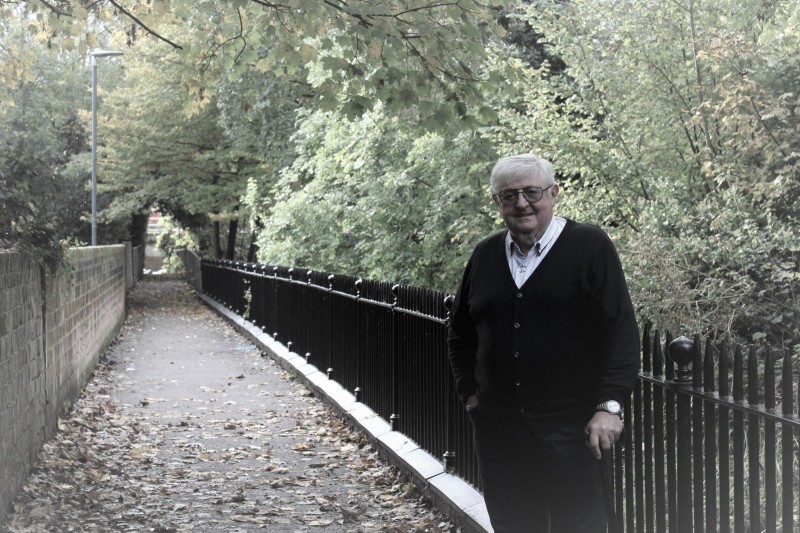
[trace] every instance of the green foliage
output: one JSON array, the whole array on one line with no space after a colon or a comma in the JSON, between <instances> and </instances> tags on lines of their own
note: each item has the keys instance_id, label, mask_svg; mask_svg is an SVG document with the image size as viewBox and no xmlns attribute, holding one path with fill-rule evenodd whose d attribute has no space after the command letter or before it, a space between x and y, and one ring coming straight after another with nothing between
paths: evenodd
<instances>
[{"instance_id":1,"label":"green foliage","mask_svg":"<svg viewBox=\"0 0 800 533\"><path fill-rule=\"evenodd\" d=\"M244 188L246 174L261 163L233 143L221 125L220 112L213 94L202 105L197 105L192 87L182 85L182 70L163 63L133 56L126 59L124 72L118 88L106 100L105 105L109 118L103 125L106 142L104 150L107 171L101 186L115 198L104 215L112 219L125 219L132 213L148 212L151 206L171 217L184 228L199 234L208 228L210 215L237 216L239 197ZM143 55L151 48L143 44L139 50Z\"/></svg>"},{"instance_id":2,"label":"green foliage","mask_svg":"<svg viewBox=\"0 0 800 533\"><path fill-rule=\"evenodd\" d=\"M27 191L18 184L9 182L0 172L0 212L4 213L0 220L0 251L11 251L23 253L47 268L51 272L64 265L65 258L64 251L58 239L56 230L52 225L36 222L36 207L26 200Z\"/></svg>"},{"instance_id":3,"label":"green foliage","mask_svg":"<svg viewBox=\"0 0 800 533\"><path fill-rule=\"evenodd\" d=\"M160 250L164 252L163 268L166 272L170 273L183 272L184 266L181 257L177 252L182 249L186 249L196 253L199 251L199 245L193 233L185 230L175 224L171 217L167 216L162 216L160 221L163 226L163 230L156 239L156 247Z\"/></svg>"},{"instance_id":4,"label":"green foliage","mask_svg":"<svg viewBox=\"0 0 800 533\"><path fill-rule=\"evenodd\" d=\"M76 54L65 52L55 55L26 33L26 27L12 21L5 26L0 26L0 64L11 70L0 101L0 174L2 178L2 247L23 250L38 261L53 266L59 264L63 249L62 241L78 244L90 240L89 214L90 210L90 166L86 110L90 103L87 91L89 76ZM113 235L116 229L100 225L100 236Z\"/></svg>"},{"instance_id":5,"label":"green foliage","mask_svg":"<svg viewBox=\"0 0 800 533\"><path fill-rule=\"evenodd\" d=\"M386 279L452 290L456 285L471 247L492 228L487 181L487 163L493 156L488 145L472 132L450 138L409 128L409 124L377 110L363 116L354 126L346 119L324 112L310 113L300 124L295 138L297 157L293 165L283 171L275 190L275 202L264 222L264 229L260 236L260 260L277 264L289 264L339 272L353 272L375 279ZM484 213L483 223L476 224L475 213ZM250 198L258 198L254 191Z\"/></svg>"},{"instance_id":6,"label":"green foliage","mask_svg":"<svg viewBox=\"0 0 800 533\"><path fill-rule=\"evenodd\" d=\"M566 183L562 212L610 226L620 246L634 297L641 315L682 330L727 334L757 340L765 335L773 342L796 342L800 324L798 230L798 175L797 98L792 81L798 74L798 36L788 21L798 8L794 3L728 2L651 5L633 1L613 2L577 0L568 3L544 2L529 10L525 19L549 41L553 53L569 65L562 75L553 75L548 68L528 70L528 80L520 86L527 107L504 112L495 136L505 152L530 147L555 161Z\"/></svg>"},{"instance_id":7,"label":"green foliage","mask_svg":"<svg viewBox=\"0 0 800 533\"><path fill-rule=\"evenodd\" d=\"M484 81L475 64L489 39L503 33L503 28L495 23L500 7L512 3L507 0L438 2L429 0L355 0L348 2L311 2L300 0L218 2L211 0L172 0L163 2L133 1L126 4L99 2L88 5L70 0L55 4L26 0L18 6L1 5L4 16L25 14L35 35L52 47L89 52L116 30L118 45L123 37L130 46L146 40L165 50L170 47L187 60L182 82L194 93L196 105L204 105L222 78L234 81L247 72L259 72L306 84L308 74L322 105L356 118L380 101L391 111L403 111L412 97L426 100L434 104L427 118L464 117L468 108L481 101Z\"/></svg>"},{"instance_id":8,"label":"green foliage","mask_svg":"<svg viewBox=\"0 0 800 533\"><path fill-rule=\"evenodd\" d=\"M67 1L52 5L33 2L0 6L4 36L17 20L23 39L4 39L0 75L13 90L0 96L3 140L0 169L6 177L3 201L14 209L16 224L53 220L56 228L72 228L66 203L85 213L87 101L83 68L63 69L64 82L53 75L57 59L44 68L44 42L67 63L94 47L126 48L123 59L103 62L101 84L100 199L114 198L101 220L126 221L157 207L195 238L202 251L219 242L218 223L241 219L258 238L260 260L454 290L467 256L477 240L500 227L488 195L487 174L497 155L533 151L552 160L560 176L559 214L603 225L617 242L640 316L682 332L700 332L781 343L795 343L800 326L798 226L800 199L797 79L800 75L799 6L789 0L664 3L627 0L549 0L489 3L355 0L351 2L173 0L166 2L134 1L121 8ZM65 113L69 94L83 111ZM48 92L36 92L32 81L43 80Z\"/></svg>"}]
</instances>

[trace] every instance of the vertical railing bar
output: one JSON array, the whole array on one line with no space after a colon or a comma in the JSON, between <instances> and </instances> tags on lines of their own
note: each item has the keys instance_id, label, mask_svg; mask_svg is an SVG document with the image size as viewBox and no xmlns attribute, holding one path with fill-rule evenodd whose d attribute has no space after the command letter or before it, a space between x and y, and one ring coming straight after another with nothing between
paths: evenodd
<instances>
[{"instance_id":1,"label":"vertical railing bar","mask_svg":"<svg viewBox=\"0 0 800 533\"><path fill-rule=\"evenodd\" d=\"M781 523L783 532L794 531L794 516L795 478L796 474L794 466L794 430L784 424L781 428L782 507L782 518ZM783 354L781 407L782 413L786 418L794 415L794 385L791 349L786 348ZM797 391L800 393L800 386Z\"/></svg>"},{"instance_id":2,"label":"vertical railing bar","mask_svg":"<svg viewBox=\"0 0 800 533\"><path fill-rule=\"evenodd\" d=\"M390 381L391 385L391 407L390 424L393 431L399 431L399 420L400 414L398 411L398 397L397 380L398 376L397 347L397 316L396 310L398 303L399 293L399 285L393 285L391 291L394 296L390 314L390 366L391 377Z\"/></svg>"},{"instance_id":3,"label":"vertical railing bar","mask_svg":"<svg viewBox=\"0 0 800 533\"><path fill-rule=\"evenodd\" d=\"M333 364L334 338L333 315L334 317L334 295L333 295L335 276L331 273L328 277L328 289L327 293L328 299L328 326L329 342L328 357L326 369L326 373L329 379L334 371Z\"/></svg>"},{"instance_id":4,"label":"vertical railing bar","mask_svg":"<svg viewBox=\"0 0 800 533\"><path fill-rule=\"evenodd\" d=\"M635 521L639 528L643 527L644 523L644 513L645 507L644 500L645 496L644 469L644 459L642 456L642 445L644 440L643 419L643 391L644 383L640 380L634 390L633 399L634 397L633 412L634 446L627 449L627 453L630 455L634 462L634 480L633 484L635 499L634 498Z\"/></svg>"},{"instance_id":5,"label":"vertical railing bar","mask_svg":"<svg viewBox=\"0 0 800 533\"><path fill-rule=\"evenodd\" d=\"M765 495L764 502L765 506L764 521L764 529L766 533L777 533L777 488L776 455L776 427L774 422L770 420L764 420L764 475ZM764 408L769 411L774 411L776 404L775 373L775 359L773 351L768 347L765 354L764 377Z\"/></svg>"},{"instance_id":6,"label":"vertical railing bar","mask_svg":"<svg viewBox=\"0 0 800 533\"><path fill-rule=\"evenodd\" d=\"M635 531L635 500L634 459L634 436L632 431L629 430L624 432L624 448L623 452L624 462L624 468L620 473L624 478L625 496L619 500L620 504L625 501L625 531ZM631 421L633 410L630 404L626 402L624 409L624 419ZM618 514L618 521L620 516Z\"/></svg>"},{"instance_id":7,"label":"vertical railing bar","mask_svg":"<svg viewBox=\"0 0 800 533\"><path fill-rule=\"evenodd\" d=\"M291 351L291 346L296 343L296 339L294 337L294 333L292 329L293 321L292 313L293 311L293 295L294 291L293 280L294 268L288 268L288 276L287 289L288 295L286 304L287 310L286 315L288 319L286 334L284 342Z\"/></svg>"},{"instance_id":8,"label":"vertical railing bar","mask_svg":"<svg viewBox=\"0 0 800 533\"><path fill-rule=\"evenodd\" d=\"M278 315L277 305L278 299L278 267L274 265L273 270L273 312L274 328L273 339L277 341L279 340L278 321L277 319Z\"/></svg>"},{"instance_id":9,"label":"vertical railing bar","mask_svg":"<svg viewBox=\"0 0 800 533\"><path fill-rule=\"evenodd\" d=\"M677 390L677 436L676 441L677 463L677 511L678 533L693 533L693 501L692 494L693 490L692 475L692 420L691 399L690 395L681 390ZM677 337L668 347L669 356L677 365L674 383L682 387L690 387L693 381L691 364L693 353L693 341L686 337Z\"/></svg>"},{"instance_id":10,"label":"vertical railing bar","mask_svg":"<svg viewBox=\"0 0 800 533\"><path fill-rule=\"evenodd\" d=\"M654 496L653 491L648 488L653 486L653 432L652 393L653 387L650 382L645 382L642 389L644 414L644 430L643 434L644 440L643 460L644 472L643 484L644 498L644 517L643 530L647 533L653 533L654 527ZM646 337L642 344L643 351L642 364L642 371L652 374L652 359L651 346ZM646 336L649 337L649 322L645 327ZM642 531L642 525L638 528Z\"/></svg>"},{"instance_id":11,"label":"vertical railing bar","mask_svg":"<svg viewBox=\"0 0 800 533\"><path fill-rule=\"evenodd\" d=\"M666 491L665 450L664 415L665 404L663 387L659 386L654 389L654 438L655 470L654 474L655 482L655 499L656 533L666 533ZM663 354L660 339L660 333L656 329L653 341L653 371L656 376L663 376Z\"/></svg>"},{"instance_id":12,"label":"vertical railing bar","mask_svg":"<svg viewBox=\"0 0 800 533\"><path fill-rule=\"evenodd\" d=\"M675 408L677 399L675 391L670 387L666 392L666 431L667 439L666 443L667 459L667 470L668 488L667 492L668 502L668 528L670 532L676 531L678 527L677 479L677 464L675 440L676 440L676 419ZM674 363L671 359L665 358L665 376L668 381L673 380L675 375ZM665 338L665 345L669 346L673 340L671 334L667 332Z\"/></svg>"},{"instance_id":13,"label":"vertical railing bar","mask_svg":"<svg viewBox=\"0 0 800 533\"><path fill-rule=\"evenodd\" d=\"M761 439L759 417L754 414L749 414L747 420L748 477L749 497L749 532L762 531L760 518L761 502L760 463L760 443ZM755 407L760 403L759 398L758 362L755 347L750 347L747 362L747 374L748 402L751 407Z\"/></svg>"},{"instance_id":14,"label":"vertical railing bar","mask_svg":"<svg viewBox=\"0 0 800 533\"><path fill-rule=\"evenodd\" d=\"M227 264L227 260L219 260L220 270L220 276L222 284L220 292L220 301L222 305L229 309L230 309L230 296L234 290L230 289L233 282L233 277Z\"/></svg>"},{"instance_id":15,"label":"vertical railing bar","mask_svg":"<svg viewBox=\"0 0 800 533\"><path fill-rule=\"evenodd\" d=\"M729 407L719 406L718 446L719 450L719 514L720 518L719 529L720 533L730 533L730 435L729 431L730 425ZM721 398L729 398L729 379L730 373L727 346L724 342L720 347L718 381L718 391Z\"/></svg>"},{"instance_id":16,"label":"vertical railing bar","mask_svg":"<svg viewBox=\"0 0 800 533\"><path fill-rule=\"evenodd\" d=\"M313 275L313 270L307 270L306 275L306 302L307 308L304 313L306 320L305 337L306 335L306 352L304 356L307 362L311 359L313 347L314 345L312 332L313 330L312 324L314 316L313 311L315 307L315 298L314 300L315 291L311 290Z\"/></svg>"},{"instance_id":17,"label":"vertical railing bar","mask_svg":"<svg viewBox=\"0 0 800 533\"><path fill-rule=\"evenodd\" d=\"M704 402L703 408L705 449L705 469L706 521L706 532L713 533L717 532L717 472L718 460L716 430L716 410L714 404L710 402ZM713 347L710 338L706 342L704 362L704 391L711 392L715 389Z\"/></svg>"},{"instance_id":18,"label":"vertical railing bar","mask_svg":"<svg viewBox=\"0 0 800 533\"><path fill-rule=\"evenodd\" d=\"M745 504L744 489L745 485L744 472L744 422L743 413L737 410L733 414L733 494L734 492L733 515L734 520L733 529L734 533L745 533ZM740 346L736 346L734 357L733 396L734 401L741 401L744 397L744 381L743 358Z\"/></svg>"},{"instance_id":19,"label":"vertical railing bar","mask_svg":"<svg viewBox=\"0 0 800 533\"><path fill-rule=\"evenodd\" d=\"M695 399L692 403L692 438L693 490L694 528L693 533L705 533L705 506L704 497L705 493L704 484L703 417L704 402ZM696 335L693 342L692 358L694 371L692 377L692 386L696 389L703 388L704 369L702 355L702 345L700 336ZM716 533L712 531L708 533Z\"/></svg>"},{"instance_id":20,"label":"vertical railing bar","mask_svg":"<svg viewBox=\"0 0 800 533\"><path fill-rule=\"evenodd\" d=\"M268 317L266 305L267 301L266 291L268 286L268 278L266 265L261 265L260 274L260 282L258 294L259 300L259 311L261 318L259 326L262 332L268 332Z\"/></svg>"},{"instance_id":21,"label":"vertical railing bar","mask_svg":"<svg viewBox=\"0 0 800 533\"><path fill-rule=\"evenodd\" d=\"M459 467L460 458L455 449L456 437L456 426L452 399L456 394L453 379L447 379L446 384L447 391L446 395L448 407L445 413L445 423L446 427L445 444L445 451L443 457L443 464L446 472L455 472ZM448 294L444 299L443 304L446 310L445 327L445 331L449 328L452 308L454 301L454 296Z\"/></svg>"},{"instance_id":22,"label":"vertical railing bar","mask_svg":"<svg viewBox=\"0 0 800 533\"><path fill-rule=\"evenodd\" d=\"M241 262L232 261L232 268L234 269L236 282L235 297L234 312L239 315L244 315L244 295L243 278L241 270Z\"/></svg>"},{"instance_id":23,"label":"vertical railing bar","mask_svg":"<svg viewBox=\"0 0 800 533\"><path fill-rule=\"evenodd\" d=\"M612 480L612 485L614 488L614 506L618 524L622 522L621 517L625 516L626 509L625 506L625 492L623 470L624 455L627 455L623 450L624 446L614 446L613 455L614 460L611 474ZM627 442L628 436L623 433L623 442Z\"/></svg>"},{"instance_id":24,"label":"vertical railing bar","mask_svg":"<svg viewBox=\"0 0 800 533\"><path fill-rule=\"evenodd\" d=\"M355 347L356 365L354 394L356 401L360 401L363 381L362 375L364 371L362 359L363 355L361 345L361 304L360 300L361 296L361 288L364 281L359 277L355 282L356 291L355 302L356 323L355 328Z\"/></svg>"}]
</instances>

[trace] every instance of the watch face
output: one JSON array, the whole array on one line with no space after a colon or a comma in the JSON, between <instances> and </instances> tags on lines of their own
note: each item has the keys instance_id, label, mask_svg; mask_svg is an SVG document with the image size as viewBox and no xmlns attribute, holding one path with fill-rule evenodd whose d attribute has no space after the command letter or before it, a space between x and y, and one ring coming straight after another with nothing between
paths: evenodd
<instances>
[{"instance_id":1,"label":"watch face","mask_svg":"<svg viewBox=\"0 0 800 533\"><path fill-rule=\"evenodd\" d=\"M606 402L607 409L611 412L615 414L621 412L621 406L618 401L613 400L609 400L611 401Z\"/></svg>"}]
</instances>

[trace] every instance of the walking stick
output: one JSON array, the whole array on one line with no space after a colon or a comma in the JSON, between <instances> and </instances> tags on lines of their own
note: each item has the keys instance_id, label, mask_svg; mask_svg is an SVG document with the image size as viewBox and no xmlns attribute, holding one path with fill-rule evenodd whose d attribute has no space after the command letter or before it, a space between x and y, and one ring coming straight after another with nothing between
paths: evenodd
<instances>
[{"instance_id":1,"label":"walking stick","mask_svg":"<svg viewBox=\"0 0 800 533\"><path fill-rule=\"evenodd\" d=\"M610 474L608 465L610 458L610 454L603 454L599 461L603 488L604 497L608 518L608 533L623 533L619 526L613 499L612 489L610 479Z\"/></svg>"}]
</instances>

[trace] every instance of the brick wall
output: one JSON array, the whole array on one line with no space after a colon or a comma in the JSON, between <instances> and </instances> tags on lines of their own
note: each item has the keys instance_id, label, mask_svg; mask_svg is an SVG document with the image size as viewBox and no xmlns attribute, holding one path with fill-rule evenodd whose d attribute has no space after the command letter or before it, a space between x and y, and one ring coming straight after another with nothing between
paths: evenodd
<instances>
[{"instance_id":1,"label":"brick wall","mask_svg":"<svg viewBox=\"0 0 800 533\"><path fill-rule=\"evenodd\" d=\"M42 282L39 268L17 254L0 253L0 477L3 481L0 485L0 525L17 488L21 485L36 457L44 438L43 421L45 417L43 335L42 326L42 301L41 292Z\"/></svg>"},{"instance_id":2,"label":"brick wall","mask_svg":"<svg viewBox=\"0 0 800 533\"><path fill-rule=\"evenodd\" d=\"M73 249L69 251L70 270L44 278L39 267L21 255L12 253L0 253L0 481L0 524L10 508L14 496L26 478L42 444L55 433L58 418L66 414L86 383L100 356L116 335L125 315L126 271L124 245Z\"/></svg>"}]
</instances>

